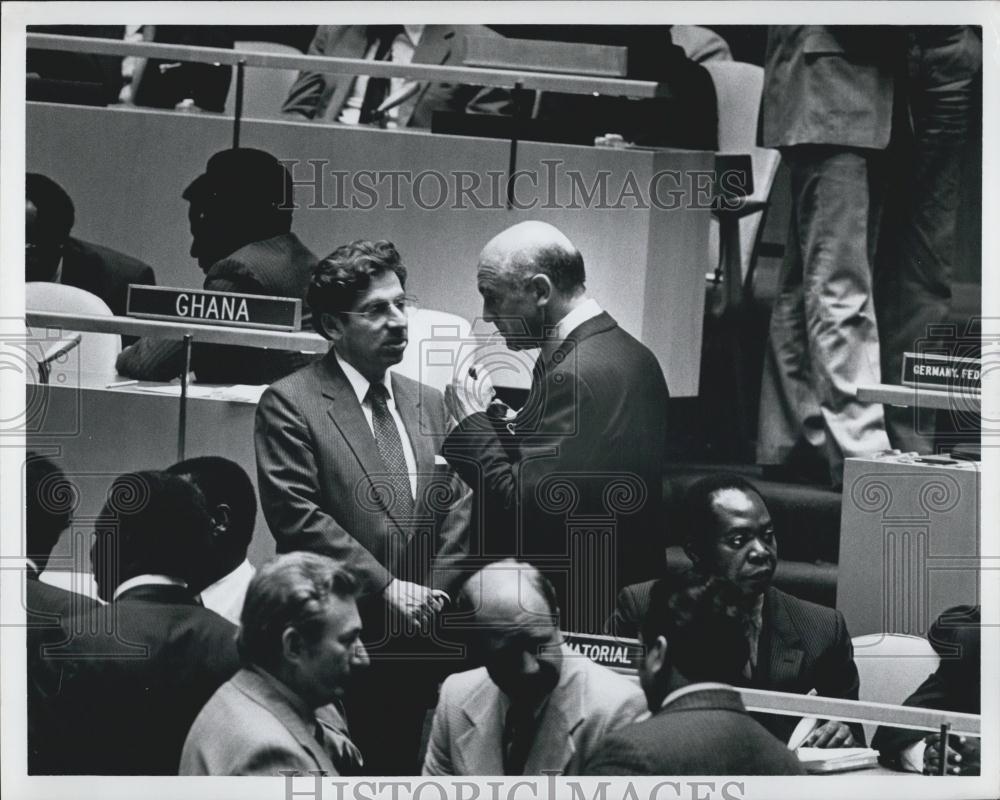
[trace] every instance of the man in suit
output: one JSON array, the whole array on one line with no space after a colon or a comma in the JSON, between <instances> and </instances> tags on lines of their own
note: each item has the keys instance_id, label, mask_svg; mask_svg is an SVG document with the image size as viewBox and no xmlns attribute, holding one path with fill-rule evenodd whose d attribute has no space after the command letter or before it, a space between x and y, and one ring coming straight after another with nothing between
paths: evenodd
<instances>
[{"instance_id":1,"label":"man in suit","mask_svg":"<svg viewBox=\"0 0 1000 800\"><path fill-rule=\"evenodd\" d=\"M75 207L64 189L51 179L38 173L26 173L25 281L53 282L76 287L92 293L105 302L115 315L125 315L128 284L155 284L155 276L150 266L136 259L108 248L86 242L69 236L75 221Z\"/></svg>"},{"instance_id":2,"label":"man in suit","mask_svg":"<svg viewBox=\"0 0 1000 800\"><path fill-rule=\"evenodd\" d=\"M494 323L512 351L540 347L528 399L516 415L497 401L490 402L489 365L479 366L475 376L460 375L445 394L458 425L444 444L444 456L477 493L483 519L490 523L485 546L493 553L546 560L566 617L563 622L566 630L598 632L611 612L617 587L658 574L664 562L664 542L660 536L661 487L666 430L667 386L655 355L625 331L586 292L583 256L559 230L540 221L515 224L492 239L480 254L477 277L485 321ZM574 518L588 519L586 534L579 536L568 532ZM607 520L595 550L593 517ZM606 593L593 592L594 575L609 589Z\"/></svg>"},{"instance_id":3,"label":"man in suit","mask_svg":"<svg viewBox=\"0 0 1000 800\"><path fill-rule=\"evenodd\" d=\"M406 268L392 243L360 240L336 249L317 266L308 295L315 327L335 345L326 357L272 385L262 396L256 413L255 438L262 509L280 552L303 550L325 554L343 562L358 580L365 641L373 663L347 701L348 720L371 774L412 774L416 770L422 720L444 668L452 666L438 657L457 658L457 651L442 654L439 637L420 632L443 607L461 574L456 571L467 553L471 492L436 456L445 428L445 407L439 392L386 370L401 360L407 341Z\"/></svg>"},{"instance_id":4,"label":"man in suit","mask_svg":"<svg viewBox=\"0 0 1000 800\"><path fill-rule=\"evenodd\" d=\"M182 750L180 775L240 775L277 776L292 770L304 773L321 771L328 775L343 775L347 766L355 767L356 751L331 703L343 695L355 670L363 669L369 661L360 637L361 623L356 604L357 583L350 574L330 558L310 553L299 552L283 555L263 567L249 586L238 640L243 668L215 692L193 723Z\"/></svg>"},{"instance_id":5,"label":"man in suit","mask_svg":"<svg viewBox=\"0 0 1000 800\"><path fill-rule=\"evenodd\" d=\"M510 112L510 97L507 90L394 78L388 79L360 75L354 76L304 70L291 88L281 110L290 119L402 127L430 128L434 111L502 114ZM460 65L461 37L467 35L498 37L495 33L481 26L463 26L460 30L450 25L335 25L318 27L308 51L308 55L436 65Z\"/></svg>"},{"instance_id":6,"label":"man in suit","mask_svg":"<svg viewBox=\"0 0 1000 800\"><path fill-rule=\"evenodd\" d=\"M463 605L468 611L472 656L484 666L449 676L442 686L423 769L425 775L504 775L577 774L604 735L632 721L641 709L641 696L627 679L564 646L559 628L559 611L553 587L539 571L529 565L509 559L489 565L468 579L462 590Z\"/></svg>"},{"instance_id":7,"label":"man in suit","mask_svg":"<svg viewBox=\"0 0 1000 800\"><path fill-rule=\"evenodd\" d=\"M586 775L796 775L805 773L796 756L748 713L732 684L738 682L749 653L745 631L748 620L746 599L739 588L726 579L712 578L673 589L664 579L656 582L651 591L650 606L641 624L644 653L639 662L639 677L650 710L646 717L607 736L585 766Z\"/></svg>"},{"instance_id":8,"label":"man in suit","mask_svg":"<svg viewBox=\"0 0 1000 800\"><path fill-rule=\"evenodd\" d=\"M903 56L902 35L884 27L848 26L770 26L761 107L761 145L779 148L791 174L792 216L777 297L773 307L762 382L758 463L840 486L844 458L874 454L889 447L881 404L858 400L856 387L880 383L879 340L872 294L872 275L885 183L885 154L893 129L897 79Z\"/></svg>"},{"instance_id":9,"label":"man in suit","mask_svg":"<svg viewBox=\"0 0 1000 800\"><path fill-rule=\"evenodd\" d=\"M289 171L271 154L253 148L236 148L218 152L209 159L206 170L187 187L182 196L188 201L192 241L190 253L205 274L204 290L287 297L303 300L316 257L292 231L293 185ZM313 360L298 352L195 343L192 355L192 367L199 381L213 383L268 384ZM163 339L143 339L121 352L116 363L119 374L143 380L171 380L184 370L183 345L178 341ZM301 323L306 330L311 324L308 312L304 309Z\"/></svg>"},{"instance_id":10,"label":"man in suit","mask_svg":"<svg viewBox=\"0 0 1000 800\"><path fill-rule=\"evenodd\" d=\"M752 484L739 476L722 473L698 480L690 486L682 500L681 516L686 540L685 550L699 574L721 576L739 585L751 602L750 625L746 634L751 649L738 685L777 691L806 694L814 689L821 696L858 700L859 678L845 621L841 612L796 598L770 586L777 563L777 544L773 524L764 500ZM618 636L635 636L649 608L654 581L627 587L619 594L616 625ZM845 747L864 744L863 728L831 720L817 727L803 744L819 747ZM755 716L777 737L787 742L796 724L795 717L761 714Z\"/></svg>"},{"instance_id":11,"label":"man in suit","mask_svg":"<svg viewBox=\"0 0 1000 800\"><path fill-rule=\"evenodd\" d=\"M177 774L182 744L193 719L212 693L240 667L235 642L237 628L197 603L199 564L208 548L212 522L200 492L184 479L161 472L137 472L116 477L96 525L91 557L98 593L109 605L66 619L60 629L49 632L40 660L44 672L38 684L53 724L44 741L46 762L54 773L166 775Z\"/></svg>"},{"instance_id":12,"label":"man in suit","mask_svg":"<svg viewBox=\"0 0 1000 800\"><path fill-rule=\"evenodd\" d=\"M979 606L957 606L944 611L931 627L927 638L941 658L938 668L904 701L904 705L975 714L981 713L980 697L981 679L981 610ZM940 735L909 729L883 727L877 729L871 746L879 751L881 763L896 769L933 775L940 775ZM980 738L951 736L947 750L947 775L980 775Z\"/></svg>"},{"instance_id":13,"label":"man in suit","mask_svg":"<svg viewBox=\"0 0 1000 800\"><path fill-rule=\"evenodd\" d=\"M85 595L69 591L41 582L40 575L45 569L52 551L64 530L69 526L77 489L52 460L28 451L25 466L25 523L26 567L25 595L28 688L27 692L28 774L47 774L54 771L54 765L47 761L46 737L57 722L50 717L44 694L42 647L47 633L54 628L58 630L69 615L91 612L99 604Z\"/></svg>"},{"instance_id":14,"label":"man in suit","mask_svg":"<svg viewBox=\"0 0 1000 800\"><path fill-rule=\"evenodd\" d=\"M200 601L206 607L238 626L248 586L255 573L254 567L247 559L247 551L253 535L257 509L256 494L250 478L241 466L230 460L216 456L202 456L181 461L167 469L168 473L177 475L191 482L202 492L212 518L212 548L202 561L205 587L200 594Z\"/></svg>"}]
</instances>

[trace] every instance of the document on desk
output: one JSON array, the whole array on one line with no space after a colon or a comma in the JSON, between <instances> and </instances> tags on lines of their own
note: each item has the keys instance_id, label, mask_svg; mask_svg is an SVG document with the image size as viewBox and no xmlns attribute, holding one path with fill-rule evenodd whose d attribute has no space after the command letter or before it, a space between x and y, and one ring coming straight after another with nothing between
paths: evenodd
<instances>
[{"instance_id":1,"label":"document on desk","mask_svg":"<svg viewBox=\"0 0 1000 800\"><path fill-rule=\"evenodd\" d=\"M190 399L210 399L234 402L257 403L267 386L263 385L229 385L221 386L217 385L205 386L195 384L188 386L187 394ZM155 385L144 385L140 384L130 388L134 391L180 398L181 388L179 384Z\"/></svg>"},{"instance_id":2,"label":"document on desk","mask_svg":"<svg viewBox=\"0 0 1000 800\"><path fill-rule=\"evenodd\" d=\"M875 750L864 747L834 748L799 747L795 752L803 766L809 774L826 774L864 769L876 766L878 762L878 754Z\"/></svg>"}]
</instances>

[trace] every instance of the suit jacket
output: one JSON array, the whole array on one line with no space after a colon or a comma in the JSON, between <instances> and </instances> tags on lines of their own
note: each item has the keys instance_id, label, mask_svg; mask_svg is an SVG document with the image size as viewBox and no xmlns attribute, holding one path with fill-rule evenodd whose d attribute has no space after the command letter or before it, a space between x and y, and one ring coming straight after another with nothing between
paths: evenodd
<instances>
[{"instance_id":1,"label":"suit jacket","mask_svg":"<svg viewBox=\"0 0 1000 800\"><path fill-rule=\"evenodd\" d=\"M206 274L203 288L207 290L297 298L303 301L302 330L311 330L311 315L305 303L305 296L313 269L319 260L292 232L246 245L212 266ZM213 383L267 384L309 363L314 357L296 352L224 345L195 344L192 353L192 367L199 381ZM182 373L184 367L182 342L165 339L142 339L119 354L116 366L121 375L142 380L168 381Z\"/></svg>"},{"instance_id":2,"label":"suit jacket","mask_svg":"<svg viewBox=\"0 0 1000 800\"><path fill-rule=\"evenodd\" d=\"M393 396L414 452L418 475L414 517L409 520L396 519L371 490L385 470L373 435L355 393L332 351L324 358L272 385L261 398L256 412L255 439L261 506L280 553L301 550L324 554L343 562L359 579L364 594L378 595L394 577L453 591L459 565L466 554L470 509L470 492L447 467L436 466L435 459L445 428L445 408L439 391L392 373Z\"/></svg>"},{"instance_id":3,"label":"suit jacket","mask_svg":"<svg viewBox=\"0 0 1000 800\"><path fill-rule=\"evenodd\" d=\"M646 705L641 693L633 682L564 647L560 679L543 712L524 771L524 775L538 775L548 770L567 775L579 774L583 765L602 739L611 731L631 722ZM442 685L439 703L436 709L423 770L424 775L503 775L502 739L508 701L490 678L485 667L450 675Z\"/></svg>"},{"instance_id":4,"label":"suit jacket","mask_svg":"<svg viewBox=\"0 0 1000 800\"><path fill-rule=\"evenodd\" d=\"M737 692L725 688L706 685L674 699L647 720L622 728L608 736L586 764L584 775L798 775L806 774L797 757L748 714Z\"/></svg>"},{"instance_id":5,"label":"suit jacket","mask_svg":"<svg viewBox=\"0 0 1000 800\"><path fill-rule=\"evenodd\" d=\"M769 26L760 119L762 146L777 147L807 144L823 144L878 149L888 146L892 126L896 79L905 65L905 33L884 27L868 26L779 26Z\"/></svg>"},{"instance_id":6,"label":"suit jacket","mask_svg":"<svg viewBox=\"0 0 1000 800\"><path fill-rule=\"evenodd\" d=\"M398 107L398 127L430 128L434 110L444 111L499 114L511 112L510 94L505 90L462 85L422 82L417 92ZM353 76L307 71L302 71L282 107L282 113L334 123L350 95L353 84ZM412 63L447 65L461 64L458 59L460 38L463 34L498 37L499 35L482 26L469 26L427 25L414 52ZM366 25L340 26L319 26L307 54L343 58L363 59L370 45Z\"/></svg>"},{"instance_id":7,"label":"suit jacket","mask_svg":"<svg viewBox=\"0 0 1000 800\"><path fill-rule=\"evenodd\" d=\"M528 558L550 557L567 559L571 547L566 526L575 519L602 518L614 539L615 570L610 559L601 557L610 573L601 578L608 590L605 613L610 613L616 588L663 571L665 541L661 521L663 457L666 437L667 387L655 355L621 328L609 314L602 313L578 326L550 355L538 358L528 398L512 427L495 427L484 414L475 414L462 421L444 443L443 454L480 498L483 518L492 522L488 535L490 552ZM582 580L586 569L581 562L573 564L573 580ZM603 616L590 631L600 632Z\"/></svg>"},{"instance_id":8,"label":"suit jacket","mask_svg":"<svg viewBox=\"0 0 1000 800\"><path fill-rule=\"evenodd\" d=\"M155 285L155 276L152 268L143 262L112 249L70 237L63 251L61 283L87 291L101 298L116 316L125 315L128 289L129 284Z\"/></svg>"},{"instance_id":9,"label":"suit jacket","mask_svg":"<svg viewBox=\"0 0 1000 800\"><path fill-rule=\"evenodd\" d=\"M112 604L71 617L60 629L49 634L41 659L39 687L54 725L45 741L45 761L56 774L113 774L176 775L182 746L192 721L213 692L239 669L235 640L237 628L213 612L201 607L185 587L144 585L129 590Z\"/></svg>"},{"instance_id":10,"label":"suit jacket","mask_svg":"<svg viewBox=\"0 0 1000 800\"><path fill-rule=\"evenodd\" d=\"M981 665L980 606L958 606L945 611L931 627L927 638L942 658L938 668L904 701L902 705L976 714L980 714ZM880 751L880 759L889 766L900 768L899 758L903 750L928 735L926 731L879 726L873 738L872 747Z\"/></svg>"},{"instance_id":11,"label":"suit jacket","mask_svg":"<svg viewBox=\"0 0 1000 800\"><path fill-rule=\"evenodd\" d=\"M218 689L198 714L185 741L180 764L180 775L279 776L279 770L296 770L302 773L319 770L335 777L339 773L316 734L315 714L290 697L291 691L278 689L276 679L257 670L244 668Z\"/></svg>"},{"instance_id":12,"label":"suit jacket","mask_svg":"<svg viewBox=\"0 0 1000 800\"><path fill-rule=\"evenodd\" d=\"M796 598L771 586L766 590L758 648L757 668L746 686L775 691L804 694L815 688L820 696L857 700L860 681L853 655L853 648L843 615L839 611ZM616 635L635 639L643 617L648 609L653 580L623 588L618 598ZM798 721L796 717L762 714L753 714L767 729L786 743ZM863 727L858 724L851 724L852 733L859 744L864 742Z\"/></svg>"}]
</instances>

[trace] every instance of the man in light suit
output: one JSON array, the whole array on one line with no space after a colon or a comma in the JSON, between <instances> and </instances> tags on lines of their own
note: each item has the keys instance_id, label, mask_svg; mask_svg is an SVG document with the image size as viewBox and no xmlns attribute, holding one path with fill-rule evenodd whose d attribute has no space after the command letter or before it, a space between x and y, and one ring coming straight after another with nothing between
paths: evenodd
<instances>
[{"instance_id":1,"label":"man in light suit","mask_svg":"<svg viewBox=\"0 0 1000 800\"><path fill-rule=\"evenodd\" d=\"M733 685L738 680L748 656L746 599L739 588L726 579L712 578L707 581L697 580L676 589L661 579L652 588L650 607L641 625L645 653L639 663L639 676L650 711L642 719L607 736L585 766L585 775L804 775L797 756L749 715Z\"/></svg>"},{"instance_id":2,"label":"man in light suit","mask_svg":"<svg viewBox=\"0 0 1000 800\"><path fill-rule=\"evenodd\" d=\"M406 268L392 243L360 240L336 249L317 266L308 295L315 327L335 344L328 356L272 385L262 396L256 414L255 437L261 505L280 552L307 550L340 559L358 580L365 641L373 663L347 702L348 719L371 774L414 774L423 718L446 663L440 658L460 656L457 646L442 654L438 637L420 633L443 608L461 575L457 571L466 556L471 492L436 456L445 428L445 407L440 392L386 370L401 360L407 341Z\"/></svg>"},{"instance_id":3,"label":"man in light suit","mask_svg":"<svg viewBox=\"0 0 1000 800\"><path fill-rule=\"evenodd\" d=\"M814 689L821 696L858 700L859 677L845 620L841 612L796 598L770 586L777 563L777 545L773 523L762 497L752 484L739 476L721 473L695 481L688 489L682 501L685 549L697 573L724 577L740 586L751 602L750 625L746 635L751 647L739 685L776 691L806 694ZM616 634L634 638L649 607L654 581L628 586L618 596ZM864 743L863 727L830 720L811 733L805 745L821 747L845 747ZM777 737L787 742L797 722L796 717L760 714L755 716Z\"/></svg>"},{"instance_id":4,"label":"man in light suit","mask_svg":"<svg viewBox=\"0 0 1000 800\"><path fill-rule=\"evenodd\" d=\"M304 70L290 90L281 111L290 119L304 119L351 124L372 124L394 127L430 128L434 111L502 114L510 112L509 92L499 89L408 80L403 78L383 79L365 76L338 75ZM435 65L458 65L462 35L499 37L483 26L415 25L354 25L350 26L319 26L308 50L309 55ZM381 106L391 106L380 112Z\"/></svg>"},{"instance_id":5,"label":"man in light suit","mask_svg":"<svg viewBox=\"0 0 1000 800\"><path fill-rule=\"evenodd\" d=\"M444 455L475 492L490 527L485 534L490 552L546 561L553 566L546 574L555 583L567 630L600 633L620 586L658 575L663 568L665 542L660 535L663 458L666 436L667 385L655 355L618 325L586 291L584 258L563 233L547 223L532 221L516 224L494 237L480 254L477 279L485 321L495 323L510 350L540 348L528 399L516 415L500 403L489 403L488 364L481 366L474 380L461 374L446 393L458 425L445 442ZM592 551L594 517L608 520L603 541ZM572 518L588 518L588 532L582 537L567 534ZM593 592L595 574L608 592Z\"/></svg>"},{"instance_id":6,"label":"man in light suit","mask_svg":"<svg viewBox=\"0 0 1000 800\"><path fill-rule=\"evenodd\" d=\"M91 557L98 594L108 605L75 614L47 633L39 661L42 671L36 684L53 725L44 739L44 761L54 774L95 774L176 775L183 741L194 718L213 692L237 671L236 627L194 600L200 588L199 564L209 547L211 520L201 493L186 480L160 472L138 472L120 476L111 484L107 501L96 524Z\"/></svg>"},{"instance_id":7,"label":"man in light suit","mask_svg":"<svg viewBox=\"0 0 1000 800\"><path fill-rule=\"evenodd\" d=\"M423 769L425 775L504 775L577 774L605 734L630 722L642 709L641 695L627 679L564 646L558 625L559 613L552 585L533 567L510 559L493 563L471 577L462 589L462 600L471 613L472 652L482 667L448 677L442 686Z\"/></svg>"},{"instance_id":8,"label":"man in light suit","mask_svg":"<svg viewBox=\"0 0 1000 800\"><path fill-rule=\"evenodd\" d=\"M340 565L324 556L301 552L282 555L262 568L250 584L241 621L239 648L244 667L216 691L195 719L183 747L180 769L182 775L242 775L277 776L290 770L338 775L357 767L355 750L333 703L344 694L354 671L365 668L369 660L360 639L361 625L355 598L357 583Z\"/></svg>"},{"instance_id":9,"label":"man in light suit","mask_svg":"<svg viewBox=\"0 0 1000 800\"><path fill-rule=\"evenodd\" d=\"M902 34L886 27L848 26L770 26L761 107L761 145L779 148L791 174L792 214L778 294L773 307L762 382L758 462L798 476L808 471L815 480L841 485L844 458L874 454L889 447L882 406L856 398L857 386L880 383L879 338L873 304L873 269L885 184L885 156L894 124L893 111L902 107L896 96L896 83L903 61Z\"/></svg>"},{"instance_id":10,"label":"man in light suit","mask_svg":"<svg viewBox=\"0 0 1000 800\"><path fill-rule=\"evenodd\" d=\"M206 170L187 187L182 196L188 201L192 241L190 253L205 274L203 289L208 290L304 299L311 272L318 258L291 232L293 185L289 171L271 154L253 148L237 148L218 152L209 159ZM213 383L267 384L310 362L312 357L296 352L224 345L194 344L191 366L199 381ZM182 343L166 339L142 339L121 352L116 363L119 374L138 379L167 381L181 374L185 366ZM312 322L305 308L301 325L308 330Z\"/></svg>"}]
</instances>

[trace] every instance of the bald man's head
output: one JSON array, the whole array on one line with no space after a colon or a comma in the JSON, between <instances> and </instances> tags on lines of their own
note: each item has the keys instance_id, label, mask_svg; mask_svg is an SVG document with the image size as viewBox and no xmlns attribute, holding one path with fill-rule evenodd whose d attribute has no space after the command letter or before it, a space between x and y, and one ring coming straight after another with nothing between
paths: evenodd
<instances>
[{"instance_id":1,"label":"bald man's head","mask_svg":"<svg viewBox=\"0 0 1000 800\"><path fill-rule=\"evenodd\" d=\"M483 317L485 321L494 323L505 339L508 347L515 350L537 347L544 340L546 329L556 324L584 294L585 269L582 256L563 233L549 224L537 221L526 221L510 227L489 241L480 255L477 278L478 289L483 298Z\"/></svg>"}]
</instances>

